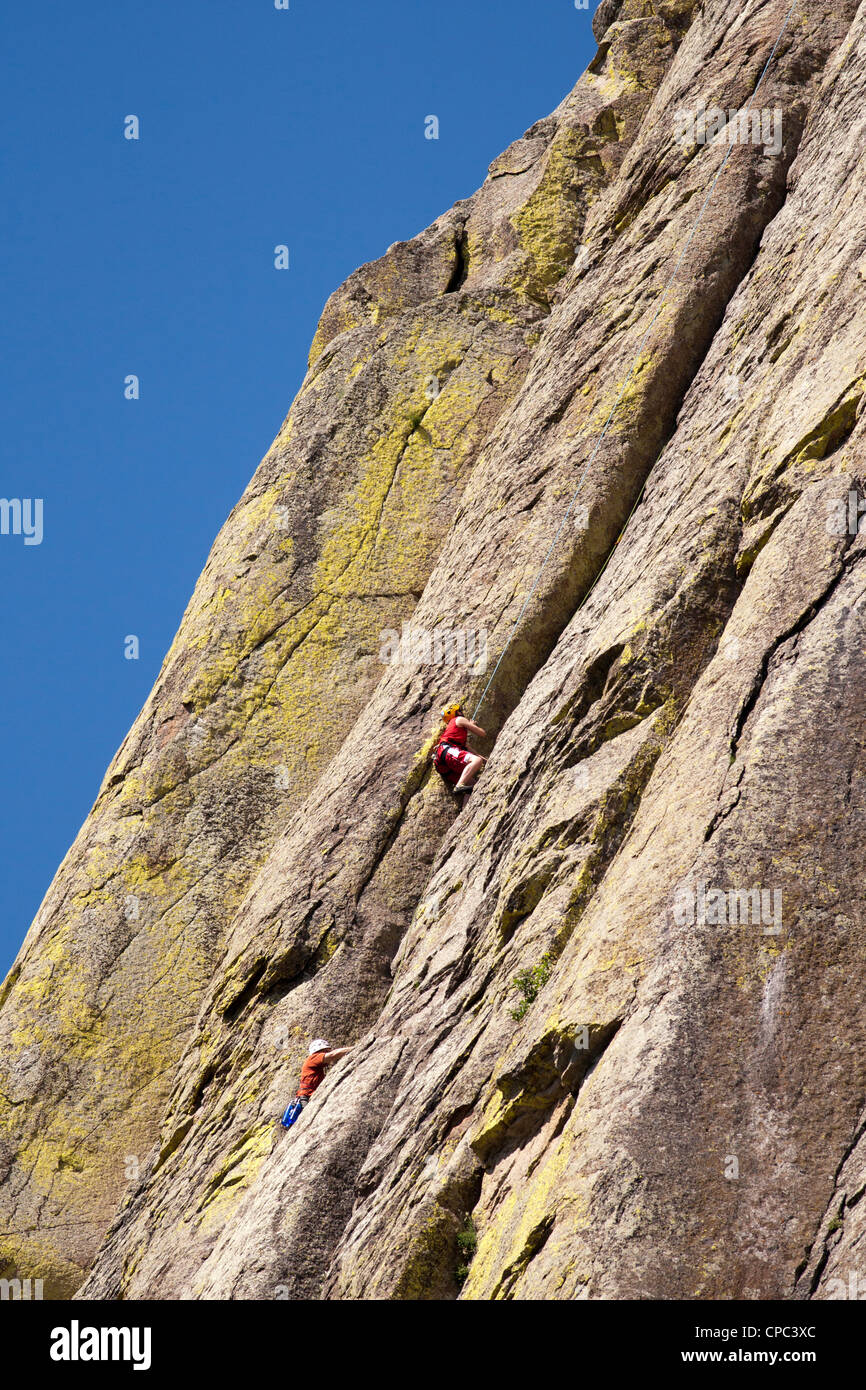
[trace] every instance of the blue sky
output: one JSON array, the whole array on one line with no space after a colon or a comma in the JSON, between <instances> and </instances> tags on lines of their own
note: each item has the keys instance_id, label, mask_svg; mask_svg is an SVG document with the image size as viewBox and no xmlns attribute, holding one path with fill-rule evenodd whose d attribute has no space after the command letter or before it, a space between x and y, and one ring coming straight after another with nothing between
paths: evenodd
<instances>
[{"instance_id":1,"label":"blue sky","mask_svg":"<svg viewBox=\"0 0 866 1390\"><path fill-rule=\"evenodd\" d=\"M5 973L66 850L91 807L106 767L147 696L216 533L270 444L301 382L310 342L325 299L353 268L420 230L483 181L489 161L560 101L592 58L591 13L568 0L436 0L293 0L284 12L270 0L99 0L47 6L20 1L4 6L0 226L3 356L0 497L44 499L43 543L25 546L23 536L0 535L0 704L3 726L3 852L0 858L0 978ZM275 245L290 247L291 270L274 270ZM127 374L140 378L140 400L123 399ZM139 116L140 140L124 140L124 118ZM424 117L439 116L440 140L424 139ZM123 658L128 633L141 640L138 661Z\"/></svg>"}]
</instances>

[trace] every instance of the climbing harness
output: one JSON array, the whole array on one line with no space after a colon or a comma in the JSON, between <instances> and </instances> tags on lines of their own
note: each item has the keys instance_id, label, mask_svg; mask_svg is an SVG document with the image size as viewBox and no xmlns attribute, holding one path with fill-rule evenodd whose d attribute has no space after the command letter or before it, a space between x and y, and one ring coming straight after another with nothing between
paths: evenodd
<instances>
[{"instance_id":1,"label":"climbing harness","mask_svg":"<svg viewBox=\"0 0 866 1390\"><path fill-rule=\"evenodd\" d=\"M453 749L460 753L467 753L466 749L452 740L440 740L434 751L433 762L436 770L450 786L455 785L450 782L447 774L448 766L448 750Z\"/></svg>"},{"instance_id":2,"label":"climbing harness","mask_svg":"<svg viewBox=\"0 0 866 1390\"><path fill-rule=\"evenodd\" d=\"M436 770L441 773L443 772L446 758L446 749L457 746L448 741L444 740L437 744L433 754L433 760Z\"/></svg>"}]
</instances>

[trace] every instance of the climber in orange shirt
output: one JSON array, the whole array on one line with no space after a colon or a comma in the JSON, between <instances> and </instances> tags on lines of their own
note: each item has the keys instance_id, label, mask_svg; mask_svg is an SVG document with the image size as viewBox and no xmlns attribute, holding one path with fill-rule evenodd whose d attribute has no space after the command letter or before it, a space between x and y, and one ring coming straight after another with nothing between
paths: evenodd
<instances>
[{"instance_id":1,"label":"climber in orange shirt","mask_svg":"<svg viewBox=\"0 0 866 1390\"><path fill-rule=\"evenodd\" d=\"M298 1092L296 1098L288 1107L281 1121L283 1128L290 1128L324 1078L326 1068L347 1054L351 1048L331 1049L326 1039L315 1039L310 1045L307 1058L302 1066Z\"/></svg>"}]
</instances>

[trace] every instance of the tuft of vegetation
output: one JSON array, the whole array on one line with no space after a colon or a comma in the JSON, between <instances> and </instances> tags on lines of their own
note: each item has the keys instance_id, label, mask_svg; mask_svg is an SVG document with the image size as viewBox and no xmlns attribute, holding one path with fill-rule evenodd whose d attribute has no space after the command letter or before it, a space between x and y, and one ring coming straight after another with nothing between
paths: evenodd
<instances>
[{"instance_id":1,"label":"tuft of vegetation","mask_svg":"<svg viewBox=\"0 0 866 1390\"><path fill-rule=\"evenodd\" d=\"M477 1249L477 1234L471 1217L468 1217L464 1228L457 1234L457 1247L462 1258L455 1271L455 1276L458 1287L462 1287L468 1275L469 1265Z\"/></svg>"},{"instance_id":2,"label":"tuft of vegetation","mask_svg":"<svg viewBox=\"0 0 866 1390\"><path fill-rule=\"evenodd\" d=\"M551 977L554 963L553 952L547 951L535 967L520 972L512 979L511 984L523 997L517 1007L511 1011L511 1017L516 1021L522 1021L541 990Z\"/></svg>"}]
</instances>

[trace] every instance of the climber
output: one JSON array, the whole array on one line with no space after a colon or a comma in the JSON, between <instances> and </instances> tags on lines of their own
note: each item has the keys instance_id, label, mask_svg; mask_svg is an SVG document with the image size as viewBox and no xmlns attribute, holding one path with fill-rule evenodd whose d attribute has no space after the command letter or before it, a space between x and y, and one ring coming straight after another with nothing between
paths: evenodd
<instances>
[{"instance_id":1,"label":"climber","mask_svg":"<svg viewBox=\"0 0 866 1390\"><path fill-rule=\"evenodd\" d=\"M325 1069L351 1051L348 1047L331 1049L327 1040L315 1039L310 1045L307 1058L302 1066L298 1092L295 1099L288 1107L281 1120L281 1125L287 1129L295 1122L324 1078Z\"/></svg>"},{"instance_id":2,"label":"climber","mask_svg":"<svg viewBox=\"0 0 866 1390\"><path fill-rule=\"evenodd\" d=\"M442 722L433 755L434 767L455 792L462 794L471 792L473 784L486 763L485 757L467 749L467 733L485 738L485 731L471 720L461 714L461 704L455 703L444 708L441 713Z\"/></svg>"}]
</instances>

